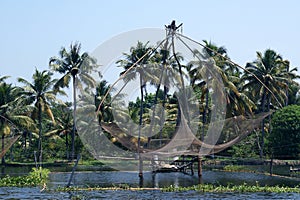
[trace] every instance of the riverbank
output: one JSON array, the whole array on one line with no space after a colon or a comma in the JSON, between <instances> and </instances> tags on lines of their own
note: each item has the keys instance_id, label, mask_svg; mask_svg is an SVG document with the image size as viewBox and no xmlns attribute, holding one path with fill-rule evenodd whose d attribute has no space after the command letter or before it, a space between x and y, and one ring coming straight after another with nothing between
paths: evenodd
<instances>
[{"instance_id":1,"label":"riverbank","mask_svg":"<svg viewBox=\"0 0 300 200\"><path fill-rule=\"evenodd\" d=\"M94 160L90 160L92 161L83 161L79 162L76 168L77 171L114 171L114 169L106 165L105 165L100 161ZM57 168L58 170L67 171L71 171L75 164L75 161L60 160L57 160L53 161L47 161L40 164L44 168ZM4 164L6 165L2 165L2 169L9 168L24 168L30 169L38 166L36 165L38 164L31 162L22 163L20 162L12 162L8 163Z\"/></svg>"}]
</instances>

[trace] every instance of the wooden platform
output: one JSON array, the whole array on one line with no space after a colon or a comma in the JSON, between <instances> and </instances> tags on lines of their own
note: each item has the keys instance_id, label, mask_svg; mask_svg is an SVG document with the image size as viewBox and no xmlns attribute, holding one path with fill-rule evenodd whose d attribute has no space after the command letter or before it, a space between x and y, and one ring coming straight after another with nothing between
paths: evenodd
<instances>
[{"instance_id":1,"label":"wooden platform","mask_svg":"<svg viewBox=\"0 0 300 200\"><path fill-rule=\"evenodd\" d=\"M177 158L179 159L171 160L159 160L158 158L154 158L153 162L152 160L152 165L153 171L154 173L169 172L181 172L187 174L194 175L194 163L197 163L198 165L198 175L201 176L202 176L202 172L201 159L198 158L198 156L181 156Z\"/></svg>"}]
</instances>

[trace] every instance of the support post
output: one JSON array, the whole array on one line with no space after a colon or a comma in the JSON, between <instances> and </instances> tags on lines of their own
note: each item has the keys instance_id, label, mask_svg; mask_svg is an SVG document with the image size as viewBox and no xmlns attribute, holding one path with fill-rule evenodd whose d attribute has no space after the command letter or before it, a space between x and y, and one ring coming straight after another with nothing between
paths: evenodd
<instances>
[{"instance_id":1,"label":"support post","mask_svg":"<svg viewBox=\"0 0 300 200\"><path fill-rule=\"evenodd\" d=\"M139 175L138 175L140 179L143 179L143 161L141 157L140 156L139 154Z\"/></svg>"},{"instance_id":2,"label":"support post","mask_svg":"<svg viewBox=\"0 0 300 200\"><path fill-rule=\"evenodd\" d=\"M271 156L270 163L270 176L274 175L273 174L273 151Z\"/></svg>"},{"instance_id":3,"label":"support post","mask_svg":"<svg viewBox=\"0 0 300 200\"><path fill-rule=\"evenodd\" d=\"M194 171L193 167L194 163L194 160L192 158L191 164L190 168L191 166L191 175L193 176L194 175Z\"/></svg>"},{"instance_id":4,"label":"support post","mask_svg":"<svg viewBox=\"0 0 300 200\"><path fill-rule=\"evenodd\" d=\"M73 176L79 161L81 157L81 156L79 153L77 156L77 159L74 166L73 166L72 170L68 183L66 187L70 187L72 179L73 179Z\"/></svg>"},{"instance_id":5,"label":"support post","mask_svg":"<svg viewBox=\"0 0 300 200\"><path fill-rule=\"evenodd\" d=\"M199 178L202 177L202 160L200 156L198 156L198 176Z\"/></svg>"}]
</instances>

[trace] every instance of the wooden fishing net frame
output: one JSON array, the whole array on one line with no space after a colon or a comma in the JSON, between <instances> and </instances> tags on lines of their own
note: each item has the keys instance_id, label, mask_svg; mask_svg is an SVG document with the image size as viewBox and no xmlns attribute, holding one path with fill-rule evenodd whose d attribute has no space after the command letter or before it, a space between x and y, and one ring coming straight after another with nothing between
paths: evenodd
<instances>
[{"instance_id":1,"label":"wooden fishing net frame","mask_svg":"<svg viewBox=\"0 0 300 200\"><path fill-rule=\"evenodd\" d=\"M224 123L223 131L231 131L235 132L235 137L228 141L222 143L212 144L206 143L195 136L192 132L183 114L181 117L180 125L176 128L176 132L173 137L167 144L155 150L146 148L146 144L141 144L138 147L136 143L131 142L133 137L131 134L127 134L115 123L107 123L101 122L100 125L102 129L113 137L125 147L130 150L135 152L142 153L142 156L151 158L153 155L168 156L186 155L201 156L220 152L239 142L250 134L256 129L260 127L262 120L273 113L273 110L265 113L261 113L256 115L240 116L235 116L219 122L215 121L211 123ZM146 53L124 73L113 84L104 96L98 107L96 114L98 113L101 106L104 102L106 98L113 88L116 83L124 78L127 72L128 72L140 62L145 56L150 55L161 45L165 42L167 43L169 38L173 39L176 37L191 51L192 51L183 40L184 39L193 42L223 58L231 64L254 76L266 89L274 98L280 107L282 107L279 101L270 89L254 74L238 64L210 48L190 38L179 33L175 30L167 30L172 34L167 35L166 39L162 40L153 51L150 50ZM176 55L174 49L174 43L172 43L173 47L173 54L176 59ZM202 152L206 152L203 155Z\"/></svg>"}]
</instances>

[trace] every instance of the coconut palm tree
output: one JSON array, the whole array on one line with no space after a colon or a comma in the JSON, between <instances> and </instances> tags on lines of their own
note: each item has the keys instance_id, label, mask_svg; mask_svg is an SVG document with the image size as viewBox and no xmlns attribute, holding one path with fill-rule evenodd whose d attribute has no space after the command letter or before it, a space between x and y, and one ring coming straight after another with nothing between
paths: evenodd
<instances>
[{"instance_id":1,"label":"coconut palm tree","mask_svg":"<svg viewBox=\"0 0 300 200\"><path fill-rule=\"evenodd\" d=\"M287 74L286 61L283 60L282 57L273 50L268 49L263 53L257 51L257 59L253 62L246 64L246 68L250 73L245 73L241 80L245 82L243 89L249 94L253 101L259 104L259 110L262 112L269 111L271 105L275 108L284 105L286 98L286 93L288 86L290 82L290 78ZM260 157L263 157L264 142L265 132L265 120L263 120L262 125L262 131L260 149ZM265 84L263 86L257 79L257 78Z\"/></svg>"},{"instance_id":2,"label":"coconut palm tree","mask_svg":"<svg viewBox=\"0 0 300 200\"><path fill-rule=\"evenodd\" d=\"M228 55L227 50L224 46L218 46L212 42L211 41L203 40L204 43L206 48L205 48L203 53L206 58L213 58L217 66L221 68L227 75L239 74L239 72L238 68L229 63L228 60L230 59Z\"/></svg>"},{"instance_id":3,"label":"coconut palm tree","mask_svg":"<svg viewBox=\"0 0 300 200\"><path fill-rule=\"evenodd\" d=\"M71 108L69 108L73 105L69 102L66 102L62 104L60 103L53 103L51 104L52 108L52 111L55 117L56 123L55 127L51 127L51 130L45 133L44 136L48 138L55 138L53 139L61 138L61 140L64 136L65 140L66 154L66 158L68 159L70 158L69 149L70 149L69 144L69 137L71 134L73 126L73 120Z\"/></svg>"},{"instance_id":4,"label":"coconut palm tree","mask_svg":"<svg viewBox=\"0 0 300 200\"><path fill-rule=\"evenodd\" d=\"M120 67L124 68L124 71L119 74L122 75L126 72L126 76L124 77L124 81L127 82L131 81L137 78L137 75L139 75L140 93L141 97L140 108L140 114L139 125L142 126L143 103L144 97L144 93L146 86L146 82L149 76L148 70L145 66L151 62L149 52L151 48L151 47L148 46L148 41L145 45L141 42L139 40L136 47L131 47L130 50L130 54L124 53L125 59L124 59L117 61L118 67ZM136 65L132 68L130 68L134 65Z\"/></svg>"},{"instance_id":5,"label":"coconut palm tree","mask_svg":"<svg viewBox=\"0 0 300 200\"><path fill-rule=\"evenodd\" d=\"M52 78L52 73L45 70L41 72L36 69L32 77L32 83L22 78L18 78L18 82L24 84L23 90L19 93L21 94L20 98L24 103L24 105L34 105L34 109L32 113L32 119L37 120L38 126L38 156L39 162L42 162L42 124L42 113L45 112L50 118L55 125L54 115L53 117L50 105L51 101L56 101L56 93L65 94L65 93L59 90L55 91L51 89L57 80Z\"/></svg>"},{"instance_id":6,"label":"coconut palm tree","mask_svg":"<svg viewBox=\"0 0 300 200\"><path fill-rule=\"evenodd\" d=\"M143 119L143 107L144 95L144 91L146 88L146 81L149 80L150 73L148 73L148 69L146 68L147 64L151 63L151 57L149 53L152 48L152 47L148 46L149 42L148 42L144 44L141 42L139 40L136 47L131 47L130 49L130 53L124 53L125 59L118 60L116 63L120 65L117 66L120 67L124 68L124 71L119 74L122 75L126 72L126 76L124 77L124 81L127 82L131 81L137 78L137 74L139 74L140 96L141 97L140 102L139 122L138 141L138 148L140 152L140 147L141 131ZM139 176L141 177L142 173L140 172Z\"/></svg>"},{"instance_id":7,"label":"coconut palm tree","mask_svg":"<svg viewBox=\"0 0 300 200\"><path fill-rule=\"evenodd\" d=\"M283 62L283 66L284 64L286 70L284 71L286 79L288 86L288 87L286 90L286 95L285 106L290 105L288 104L293 103L294 100L295 102L296 96L300 86L298 82L295 81L295 80L300 78L300 75L298 75L295 73L299 70L295 67L291 69L290 64L291 63L287 60L286 60L284 61Z\"/></svg>"},{"instance_id":8,"label":"coconut palm tree","mask_svg":"<svg viewBox=\"0 0 300 200\"><path fill-rule=\"evenodd\" d=\"M70 44L69 52L64 46L59 52L59 57L51 57L49 63L51 69L64 75L54 84L54 89L57 90L60 88L68 87L72 78L73 96L73 128L71 136L71 158L74 159L75 147L74 145L76 129L76 87L82 88L83 82L87 87L91 87L95 86L95 81L90 74L93 70L97 67L96 60L91 57L85 52L81 54L80 52L81 48L81 43Z\"/></svg>"},{"instance_id":9,"label":"coconut palm tree","mask_svg":"<svg viewBox=\"0 0 300 200\"><path fill-rule=\"evenodd\" d=\"M99 112L99 122L103 121L106 122L111 122L113 121L113 117L111 105L112 98L110 94L108 94L104 102L101 106ZM96 89L95 102L96 109L99 105L103 98L106 94L108 92L112 89L110 89L111 86L106 84L109 83L105 80L103 80L97 85Z\"/></svg>"},{"instance_id":10,"label":"coconut palm tree","mask_svg":"<svg viewBox=\"0 0 300 200\"><path fill-rule=\"evenodd\" d=\"M227 98L227 116L225 117L230 117L238 115L243 115L250 114L251 116L253 108L255 108L255 104L241 91L240 80L240 76L241 74L238 68L231 64L228 60L230 60L226 48L223 46L219 47L210 41L204 40L203 41L205 44L204 56L211 58L215 61L216 66L218 67L218 71L221 75L224 86L225 91Z\"/></svg>"},{"instance_id":11,"label":"coconut palm tree","mask_svg":"<svg viewBox=\"0 0 300 200\"><path fill-rule=\"evenodd\" d=\"M16 87L11 84L7 84L4 80L9 77L5 76L7 77L1 77L0 80L0 131L2 138L2 154L5 150L4 145L4 141L5 137L11 134L11 132L12 128L22 130L20 129L27 130L33 130L35 126L33 120L23 112L22 114L22 112L26 106L20 107L20 103L19 105L16 100L19 96L20 88ZM5 158L3 154L2 160L2 164L5 164Z\"/></svg>"},{"instance_id":12,"label":"coconut palm tree","mask_svg":"<svg viewBox=\"0 0 300 200\"><path fill-rule=\"evenodd\" d=\"M201 107L202 117L202 122L204 126L207 122L207 117L209 109L209 95L208 82L213 83L212 78L213 75L209 71L213 69L214 73L218 73L220 76L224 85L224 88L216 88L223 90L226 95L227 105L226 118L235 116L240 115L252 114L252 110L256 105L244 94L240 91L239 84L239 77L240 73L238 69L228 62L229 58L227 51L225 47L219 47L211 42L204 40L205 46L202 52L197 51L199 50L194 50L194 55L197 60L188 63L187 68L191 80L191 84L193 88L199 92L200 103L205 105ZM204 139L204 128L202 128L201 138ZM214 60L212 65L210 59Z\"/></svg>"},{"instance_id":13,"label":"coconut palm tree","mask_svg":"<svg viewBox=\"0 0 300 200\"><path fill-rule=\"evenodd\" d=\"M164 48L158 50L155 54L153 58L154 58L150 65L152 66L152 74L157 76L156 79L150 80L150 84L155 86L156 90L153 103L152 114L151 119L150 117L151 122L154 121L154 117L163 118L163 116L159 116L155 116L156 112L156 103L157 105L159 95L161 91L161 85L163 84L163 94L161 99L162 101L162 107L164 108L167 100L167 96L169 89L170 88L172 84L180 83L181 79L180 75L178 74L179 68L178 64L174 58L174 55L170 55L170 50L168 50L168 41L166 41L164 47ZM154 123L150 123L149 135L152 136L153 124ZM182 62L183 58L178 52L176 55L178 60ZM162 129L161 128L159 132L160 138L162 137ZM148 145L150 142L150 136L148 139ZM185 76L185 74L181 75ZM162 115L165 113L161 113Z\"/></svg>"}]
</instances>

